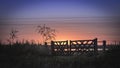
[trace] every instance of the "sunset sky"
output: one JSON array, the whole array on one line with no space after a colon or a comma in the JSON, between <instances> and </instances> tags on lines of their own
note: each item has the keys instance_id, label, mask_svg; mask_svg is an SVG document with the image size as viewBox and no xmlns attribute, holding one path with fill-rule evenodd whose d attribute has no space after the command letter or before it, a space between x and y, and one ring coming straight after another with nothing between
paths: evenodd
<instances>
[{"instance_id":1,"label":"sunset sky","mask_svg":"<svg viewBox=\"0 0 120 68\"><path fill-rule=\"evenodd\" d=\"M0 25L0 40L5 40L9 37L9 33L11 29L15 29L19 31L18 35L18 39L21 40L23 39L28 40L32 40L39 41L41 40L36 30L37 25L41 25L46 24L46 26L48 26L54 29L56 29L57 33L55 34L57 35L56 40L69 40L88 39L93 39L97 37L100 40L115 41L120 41L120 31L119 33L120 25L120 0L1 0L0 3L0 18L6 18L4 19L0 19L1 20Z\"/></svg>"}]
</instances>

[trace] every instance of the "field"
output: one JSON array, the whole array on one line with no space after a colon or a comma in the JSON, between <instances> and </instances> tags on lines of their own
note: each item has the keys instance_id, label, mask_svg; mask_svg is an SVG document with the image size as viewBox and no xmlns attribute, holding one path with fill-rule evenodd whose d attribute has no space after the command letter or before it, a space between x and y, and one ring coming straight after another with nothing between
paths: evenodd
<instances>
[{"instance_id":1,"label":"field","mask_svg":"<svg viewBox=\"0 0 120 68\"><path fill-rule=\"evenodd\" d=\"M10 45L11 44L5 45L1 44L0 47L0 68L120 68L120 60L119 62L120 58L119 59L120 55L120 46L116 46L112 47L107 51L96 56L89 56L91 57L83 55L79 56L55 56L51 55L50 49L44 45L28 44L29 43L20 44L16 44L18 43L14 44Z\"/></svg>"}]
</instances>

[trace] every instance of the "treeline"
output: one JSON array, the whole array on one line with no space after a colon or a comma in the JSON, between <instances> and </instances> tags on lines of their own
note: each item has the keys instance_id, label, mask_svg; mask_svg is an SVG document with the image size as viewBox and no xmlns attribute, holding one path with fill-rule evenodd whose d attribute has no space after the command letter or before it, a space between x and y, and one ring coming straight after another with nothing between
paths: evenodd
<instances>
[{"instance_id":1,"label":"treeline","mask_svg":"<svg viewBox=\"0 0 120 68\"><path fill-rule=\"evenodd\" d=\"M107 51L101 54L96 56L92 56L90 57L82 55L80 56L52 56L50 50L50 48L44 45L32 44L26 42L26 43L22 44L24 43L5 44L7 45L0 44L0 68L120 68L120 46L113 46Z\"/></svg>"}]
</instances>

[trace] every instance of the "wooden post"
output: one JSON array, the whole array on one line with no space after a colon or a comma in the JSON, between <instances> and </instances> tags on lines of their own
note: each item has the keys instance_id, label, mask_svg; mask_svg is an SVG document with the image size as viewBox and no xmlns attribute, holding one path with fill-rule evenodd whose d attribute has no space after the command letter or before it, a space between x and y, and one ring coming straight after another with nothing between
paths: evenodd
<instances>
[{"instance_id":1,"label":"wooden post","mask_svg":"<svg viewBox=\"0 0 120 68\"><path fill-rule=\"evenodd\" d=\"M69 50L68 39L66 43L67 47L66 55L69 55Z\"/></svg>"},{"instance_id":2,"label":"wooden post","mask_svg":"<svg viewBox=\"0 0 120 68\"><path fill-rule=\"evenodd\" d=\"M103 40L103 50L105 53L106 47L106 40Z\"/></svg>"},{"instance_id":3,"label":"wooden post","mask_svg":"<svg viewBox=\"0 0 120 68\"><path fill-rule=\"evenodd\" d=\"M97 38L95 38L94 41L94 50L96 56L98 52L98 47Z\"/></svg>"},{"instance_id":4,"label":"wooden post","mask_svg":"<svg viewBox=\"0 0 120 68\"><path fill-rule=\"evenodd\" d=\"M70 44L69 51L69 55L71 55L71 41L70 39Z\"/></svg>"},{"instance_id":5,"label":"wooden post","mask_svg":"<svg viewBox=\"0 0 120 68\"><path fill-rule=\"evenodd\" d=\"M51 54L54 55L54 43L55 42L51 41Z\"/></svg>"},{"instance_id":6,"label":"wooden post","mask_svg":"<svg viewBox=\"0 0 120 68\"><path fill-rule=\"evenodd\" d=\"M44 43L45 47L47 47L47 42Z\"/></svg>"}]
</instances>

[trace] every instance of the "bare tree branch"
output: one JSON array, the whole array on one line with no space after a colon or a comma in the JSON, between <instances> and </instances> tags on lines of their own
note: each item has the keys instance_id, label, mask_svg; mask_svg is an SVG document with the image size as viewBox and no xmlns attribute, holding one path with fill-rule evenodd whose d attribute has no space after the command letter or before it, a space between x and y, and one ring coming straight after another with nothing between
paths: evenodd
<instances>
[{"instance_id":1,"label":"bare tree branch","mask_svg":"<svg viewBox=\"0 0 120 68\"><path fill-rule=\"evenodd\" d=\"M48 41L55 40L56 34L56 33L55 29L53 29L49 27L48 27L44 24L43 26L39 25L38 27L37 25L37 31L43 38L43 43Z\"/></svg>"},{"instance_id":2,"label":"bare tree branch","mask_svg":"<svg viewBox=\"0 0 120 68\"><path fill-rule=\"evenodd\" d=\"M18 39L17 34L18 32L20 32L14 29L12 29L9 34L10 35L9 39L12 41L9 42L14 43L14 41L17 37Z\"/></svg>"}]
</instances>

